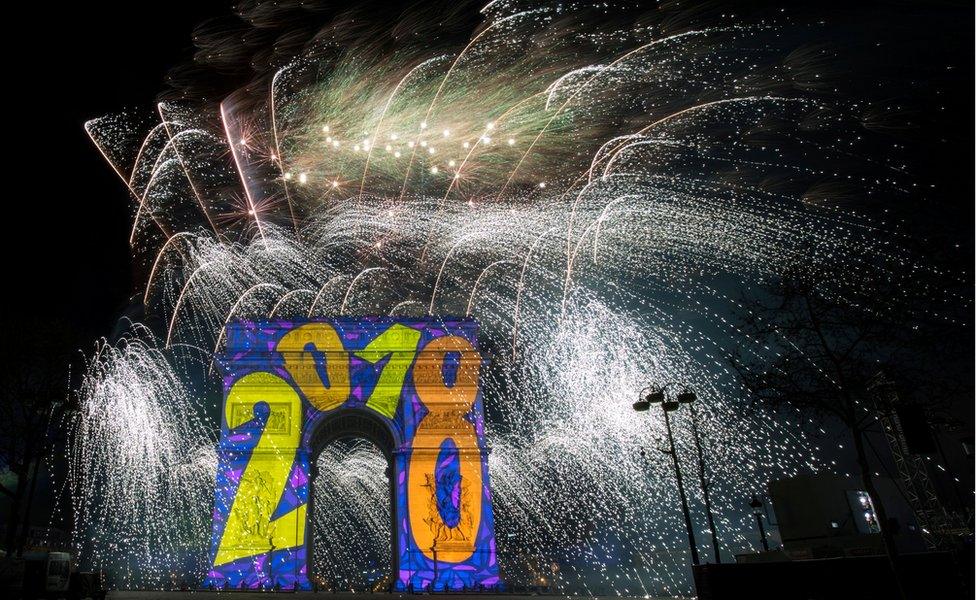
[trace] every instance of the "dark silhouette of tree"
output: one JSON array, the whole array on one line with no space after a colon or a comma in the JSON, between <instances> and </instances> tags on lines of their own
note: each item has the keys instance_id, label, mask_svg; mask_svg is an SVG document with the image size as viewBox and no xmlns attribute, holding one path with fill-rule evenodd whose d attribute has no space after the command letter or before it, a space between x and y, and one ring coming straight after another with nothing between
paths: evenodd
<instances>
[{"instance_id":1,"label":"dark silhouette of tree","mask_svg":"<svg viewBox=\"0 0 976 600\"><path fill-rule=\"evenodd\" d=\"M950 365L960 353L968 327L939 312L937 299L933 305L933 294L949 294L923 282L917 273L906 274L870 267L856 269L838 265L793 271L756 295L745 297L739 319L741 331L767 351L748 355L739 348L730 359L753 403L774 409L800 409L814 424L839 423L850 433L862 483L873 502L884 546L897 581L900 572L894 568L897 554L891 522L883 500L876 487L868 454L868 433L879 430L878 413L895 409L892 403L924 394L927 410L939 409L971 368ZM885 379L898 382L899 395L878 393L878 384Z\"/></svg>"},{"instance_id":2,"label":"dark silhouette of tree","mask_svg":"<svg viewBox=\"0 0 976 600\"><path fill-rule=\"evenodd\" d=\"M8 341L0 351L0 362L3 366L0 378L0 470L9 474L5 483L0 483L0 493L7 497L8 511L3 544L10 556L21 551L28 535L33 497L44 459L64 441L59 423L64 412L70 408L68 393L69 361L66 329L56 322L27 319L8 325Z\"/></svg>"}]
</instances>

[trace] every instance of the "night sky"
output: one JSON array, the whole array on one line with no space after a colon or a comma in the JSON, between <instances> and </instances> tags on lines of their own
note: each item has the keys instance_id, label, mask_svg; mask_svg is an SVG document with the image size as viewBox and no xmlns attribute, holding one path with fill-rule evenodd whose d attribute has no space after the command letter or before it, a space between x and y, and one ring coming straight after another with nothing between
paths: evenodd
<instances>
[{"instance_id":1,"label":"night sky","mask_svg":"<svg viewBox=\"0 0 976 600\"><path fill-rule=\"evenodd\" d=\"M109 335L138 287L127 239L131 223L130 199L123 185L89 141L82 127L85 120L128 107L151 107L166 88L167 70L193 59L192 30L201 20L230 14L230 3L169 1L162 3L131 3L124 7L107 3L29 3L18 7L29 14L8 24L8 32L20 40L8 58L7 102L13 105L6 118L9 182L4 214L7 321L55 319L68 329L71 349L90 351L98 337ZM806 10L843 25L833 30L849 38L823 41L854 47L871 47L875 36L890 45L869 60L859 57L851 61L850 79L878 78L891 99L905 102L916 117L911 127L893 134L907 147L903 158L919 182L920 193L888 207L925 254L963 275L970 287L973 262L973 10L971 2L903 2L864 3L855 9L838 8L851 3L812 3ZM972 344L960 350L973 353ZM971 399L964 411L972 413ZM960 374L971 381L973 373Z\"/></svg>"},{"instance_id":2,"label":"night sky","mask_svg":"<svg viewBox=\"0 0 976 600\"><path fill-rule=\"evenodd\" d=\"M21 7L35 12L23 34L46 49L42 53L25 44L26 55L8 62L15 72L8 77L8 100L18 107L7 116L8 139L16 145L4 222L9 230L4 239L10 289L5 318L21 319L26 314L61 319L71 330L78 347L87 347L97 337L108 334L136 288L127 240L130 223L130 201L123 186L87 139L82 127L85 120L124 108L151 106L166 87L166 71L193 59L192 31L201 21L230 14L230 2L172 2L130 5L121 11L107 4L69 4L55 8L39 2ZM964 2L869 2L856 9L830 8L821 2L807 9L839 23L849 39L823 42L869 46L873 37L891 42L873 63L851 63L852 73L869 68L893 100L905 101L917 115L915 126L896 135L908 148L904 157L926 192L891 208L904 214L923 245L942 259L970 273L973 255L972 224L973 41L971 4Z\"/></svg>"},{"instance_id":3,"label":"night sky","mask_svg":"<svg viewBox=\"0 0 976 600\"><path fill-rule=\"evenodd\" d=\"M29 35L52 51L44 58L10 61L15 72L8 81L19 106L7 126L15 129L9 139L18 141L18 183L7 204L6 222L11 231L4 238L9 275L7 301L13 301L4 318L40 315L65 321L80 347L88 348L95 338L108 334L134 290L127 237L130 224L130 202L123 184L100 157L83 130L85 120L125 107L152 106L168 68L192 57L191 30L199 21L227 11L226 3L168 2L163 5L137 3L121 11L108 4L69 3L55 8L40 2L23 6L28 11L36 11Z\"/></svg>"}]
</instances>

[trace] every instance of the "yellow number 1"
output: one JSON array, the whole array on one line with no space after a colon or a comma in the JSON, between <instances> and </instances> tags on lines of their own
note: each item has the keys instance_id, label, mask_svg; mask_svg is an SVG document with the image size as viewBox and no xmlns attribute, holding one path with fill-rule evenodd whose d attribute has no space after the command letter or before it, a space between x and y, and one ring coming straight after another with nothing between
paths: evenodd
<instances>
[{"instance_id":1,"label":"yellow number 1","mask_svg":"<svg viewBox=\"0 0 976 600\"><path fill-rule=\"evenodd\" d=\"M365 406L389 418L393 418L402 393L404 379L415 357L417 345L422 334L418 331L400 324L394 324L374 339L355 355L375 365L388 355L391 356L383 369Z\"/></svg>"}]
</instances>

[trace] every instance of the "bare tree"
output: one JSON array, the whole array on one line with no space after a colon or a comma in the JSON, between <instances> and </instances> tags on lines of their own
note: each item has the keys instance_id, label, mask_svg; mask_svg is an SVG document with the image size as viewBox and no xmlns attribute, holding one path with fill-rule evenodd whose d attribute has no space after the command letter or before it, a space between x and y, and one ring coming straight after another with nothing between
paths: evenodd
<instances>
[{"instance_id":1,"label":"bare tree","mask_svg":"<svg viewBox=\"0 0 976 600\"><path fill-rule=\"evenodd\" d=\"M874 505L883 543L897 582L902 588L895 565L898 553L885 504L877 489L868 455L868 433L877 430L877 411L894 409L885 405L887 398L874 392L879 373L896 375L900 389L908 391L953 384L945 360L954 338L951 319L930 317L926 312L929 289L905 278L892 278L889 272L866 270L857 274L837 268L833 275L820 269L791 273L757 295L746 298L739 319L743 333L768 351L749 355L738 349L730 359L752 401L770 408L799 409L814 423L832 422L840 424L850 433L861 480ZM933 397L945 399L945 393Z\"/></svg>"},{"instance_id":2,"label":"bare tree","mask_svg":"<svg viewBox=\"0 0 976 600\"><path fill-rule=\"evenodd\" d=\"M8 483L0 483L0 493L7 497L9 509L3 543L10 555L21 551L27 537L32 502L43 461L59 443L61 437L54 423L61 412L68 408L68 371L67 338L64 328L53 322L36 322L29 319L8 327L15 330L6 332L15 343L4 344L0 354L0 363L3 367L0 383L0 471L7 473Z\"/></svg>"}]
</instances>

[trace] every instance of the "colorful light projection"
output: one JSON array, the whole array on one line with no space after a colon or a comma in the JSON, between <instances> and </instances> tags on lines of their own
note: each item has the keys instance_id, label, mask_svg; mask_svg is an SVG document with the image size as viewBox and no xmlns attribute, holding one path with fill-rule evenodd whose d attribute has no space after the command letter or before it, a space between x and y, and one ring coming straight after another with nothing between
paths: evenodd
<instances>
[{"instance_id":1,"label":"colorful light projection","mask_svg":"<svg viewBox=\"0 0 976 600\"><path fill-rule=\"evenodd\" d=\"M336 415L354 415L381 425L388 440L394 506L393 557L394 588L452 590L500 586L479 379L482 360L476 348L477 324L471 320L345 318L313 321L237 321L226 326L226 351L216 359L223 373L225 398L213 519L212 566L204 585L222 588L311 588L308 566L310 467L320 449L317 432L337 425Z\"/></svg>"}]
</instances>

